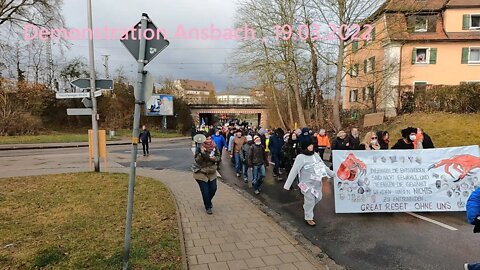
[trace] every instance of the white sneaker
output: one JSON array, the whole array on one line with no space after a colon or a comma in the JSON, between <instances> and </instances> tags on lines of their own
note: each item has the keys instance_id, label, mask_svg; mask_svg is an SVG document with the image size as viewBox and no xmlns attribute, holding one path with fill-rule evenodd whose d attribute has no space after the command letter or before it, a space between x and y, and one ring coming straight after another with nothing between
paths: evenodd
<instances>
[{"instance_id":1,"label":"white sneaker","mask_svg":"<svg viewBox=\"0 0 480 270\"><path fill-rule=\"evenodd\" d=\"M468 265L470 264L466 263L464 265L464 270L469 270Z\"/></svg>"},{"instance_id":2,"label":"white sneaker","mask_svg":"<svg viewBox=\"0 0 480 270\"><path fill-rule=\"evenodd\" d=\"M235 175L238 177L240 177L240 174L238 173Z\"/></svg>"},{"instance_id":3,"label":"white sneaker","mask_svg":"<svg viewBox=\"0 0 480 270\"><path fill-rule=\"evenodd\" d=\"M257 195L259 195L260 194L259 190L256 190L253 192Z\"/></svg>"}]
</instances>

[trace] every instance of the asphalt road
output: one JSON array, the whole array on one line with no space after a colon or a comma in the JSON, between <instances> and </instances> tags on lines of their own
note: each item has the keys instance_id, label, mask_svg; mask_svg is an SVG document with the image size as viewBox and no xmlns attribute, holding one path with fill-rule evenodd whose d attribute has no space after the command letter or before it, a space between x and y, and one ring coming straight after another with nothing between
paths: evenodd
<instances>
[{"instance_id":1,"label":"asphalt road","mask_svg":"<svg viewBox=\"0 0 480 270\"><path fill-rule=\"evenodd\" d=\"M416 213L423 217L427 217L437 222L437 224L404 213L384 214L375 213L365 214L334 214L333 188L328 182L324 183L324 197L315 209L316 227L309 227L303 222L302 195L296 190L287 191L283 190L283 182L273 181L270 168L261 194L257 196L262 202L279 213L298 227L305 237L320 248L339 264L349 269L362 270L412 269L461 270L465 262L480 261L480 236L472 233L472 226L466 223L465 212L443 213ZM151 155L147 157L139 156L137 167L148 167L160 171L166 168L189 172L192 160L191 140L178 141L151 145ZM1 158L21 162L24 157L32 158L54 156L58 158L78 153L84 153L86 149L47 149L49 150L7 151L0 153ZM224 154L224 160L221 171L224 181L248 191L253 195L253 189L236 177L232 167ZM111 159L125 166L129 166L130 146L109 146L109 152ZM441 227L447 224L449 228Z\"/></svg>"}]
</instances>

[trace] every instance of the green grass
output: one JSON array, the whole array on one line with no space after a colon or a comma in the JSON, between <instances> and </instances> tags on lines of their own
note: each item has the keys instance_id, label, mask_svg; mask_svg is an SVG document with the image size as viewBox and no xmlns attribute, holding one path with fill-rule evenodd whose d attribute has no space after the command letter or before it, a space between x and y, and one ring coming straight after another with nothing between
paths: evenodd
<instances>
[{"instance_id":1,"label":"green grass","mask_svg":"<svg viewBox=\"0 0 480 270\"><path fill-rule=\"evenodd\" d=\"M56 134L35 135L15 136L0 136L0 144L27 144L48 143L59 143L82 142L88 142L88 134L64 134L58 133Z\"/></svg>"},{"instance_id":2,"label":"green grass","mask_svg":"<svg viewBox=\"0 0 480 270\"><path fill-rule=\"evenodd\" d=\"M24 177L0 179L0 264L2 269L121 269L128 179L128 174L110 174L80 173L44 176ZM170 194L163 184L152 179L139 177L136 181L132 231L131 269L182 269L179 235L175 204Z\"/></svg>"},{"instance_id":3,"label":"green grass","mask_svg":"<svg viewBox=\"0 0 480 270\"><path fill-rule=\"evenodd\" d=\"M149 130L151 134L152 138L173 138L184 137L185 135L179 133L174 131L168 131L165 133L160 132L162 131L156 130ZM132 135L132 130L118 130L114 132L116 132L116 136L123 137L131 137Z\"/></svg>"},{"instance_id":4,"label":"green grass","mask_svg":"<svg viewBox=\"0 0 480 270\"><path fill-rule=\"evenodd\" d=\"M51 143L60 143L83 142L88 142L88 136L85 130L85 134L71 133L67 133L53 132L50 134L35 135L15 136L0 136L0 144L28 144ZM163 133L159 131L153 130L149 132L151 132L152 138L176 138L184 136L184 135L174 132ZM117 141L123 138L128 138L132 135L130 130L120 130L116 132L116 136L110 139L107 132L107 141Z\"/></svg>"},{"instance_id":5,"label":"green grass","mask_svg":"<svg viewBox=\"0 0 480 270\"><path fill-rule=\"evenodd\" d=\"M397 140L401 138L401 130L409 126L422 128L433 140L435 147L448 147L474 145L480 145L480 114L462 114L440 113L415 113L400 116L388 122L381 126L375 128L374 130L385 130L389 131L391 138L391 146L397 142Z\"/></svg>"}]
</instances>

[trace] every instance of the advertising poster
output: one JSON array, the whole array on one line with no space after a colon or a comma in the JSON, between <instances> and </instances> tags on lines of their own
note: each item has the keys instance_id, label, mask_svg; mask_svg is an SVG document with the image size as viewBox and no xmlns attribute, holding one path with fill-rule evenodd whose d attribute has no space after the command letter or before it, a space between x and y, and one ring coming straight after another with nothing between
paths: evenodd
<instances>
[{"instance_id":1,"label":"advertising poster","mask_svg":"<svg viewBox=\"0 0 480 270\"><path fill-rule=\"evenodd\" d=\"M171 116L174 114L173 111L173 96L169 95L152 95L152 96L146 103L146 116Z\"/></svg>"},{"instance_id":2,"label":"advertising poster","mask_svg":"<svg viewBox=\"0 0 480 270\"><path fill-rule=\"evenodd\" d=\"M480 152L478 146L459 147L415 150L348 151L334 151L333 158L335 176L334 180L335 200L336 213L400 212L428 212L465 211L466 202L471 192L480 186Z\"/></svg>"}]
</instances>

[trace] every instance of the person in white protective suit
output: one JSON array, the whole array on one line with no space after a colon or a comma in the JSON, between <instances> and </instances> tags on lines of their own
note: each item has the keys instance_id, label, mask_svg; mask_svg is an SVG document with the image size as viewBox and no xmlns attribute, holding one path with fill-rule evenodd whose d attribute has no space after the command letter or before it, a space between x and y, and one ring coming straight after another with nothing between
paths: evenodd
<instances>
[{"instance_id":1,"label":"person in white protective suit","mask_svg":"<svg viewBox=\"0 0 480 270\"><path fill-rule=\"evenodd\" d=\"M315 206L322 198L322 181L323 177L334 177L334 172L327 167L319 155L314 152L314 143L312 139L301 142L301 148L302 152L296 158L283 189L290 190L294 180L298 174L299 180L299 187L304 197L304 206L303 204L305 219L308 225L315 226L314 215L313 211Z\"/></svg>"}]
</instances>

